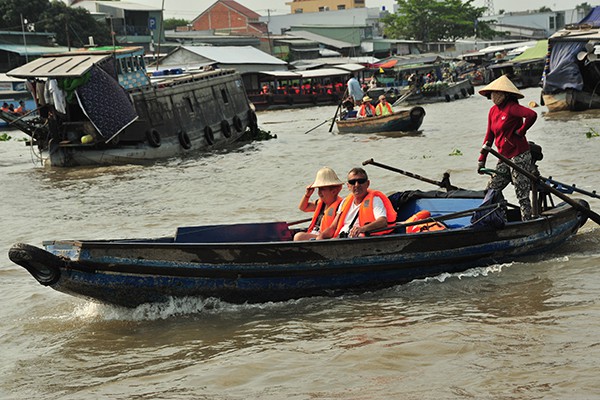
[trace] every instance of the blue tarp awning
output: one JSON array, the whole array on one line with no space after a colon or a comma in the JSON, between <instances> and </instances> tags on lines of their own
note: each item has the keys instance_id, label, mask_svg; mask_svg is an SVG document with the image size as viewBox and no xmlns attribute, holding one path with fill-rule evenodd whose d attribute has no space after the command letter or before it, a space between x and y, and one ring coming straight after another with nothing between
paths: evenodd
<instances>
[{"instance_id":1,"label":"blue tarp awning","mask_svg":"<svg viewBox=\"0 0 600 400\"><path fill-rule=\"evenodd\" d=\"M600 6L599 6L592 8L590 12L578 23L580 24L589 24L595 27L596 27L600 26Z\"/></svg>"}]
</instances>

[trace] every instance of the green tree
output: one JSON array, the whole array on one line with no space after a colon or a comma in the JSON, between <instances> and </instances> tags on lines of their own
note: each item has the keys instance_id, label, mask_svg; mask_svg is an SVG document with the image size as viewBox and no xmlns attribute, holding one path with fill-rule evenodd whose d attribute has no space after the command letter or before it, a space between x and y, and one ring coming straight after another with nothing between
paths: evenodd
<instances>
[{"instance_id":1,"label":"green tree","mask_svg":"<svg viewBox=\"0 0 600 400\"><path fill-rule=\"evenodd\" d=\"M483 14L486 9L485 7L474 7L472 4L474 0L468 0L464 3L460 0L397 0L398 9L396 14L390 14L383 19L384 27L384 32L388 38L401 38L418 40L422 41L455 40L460 38L476 36L482 38L492 38L495 33L489 26L490 21L477 21Z\"/></svg>"},{"instance_id":2,"label":"green tree","mask_svg":"<svg viewBox=\"0 0 600 400\"><path fill-rule=\"evenodd\" d=\"M586 15L591 11L593 7L589 4L588 5L587 1L576 6L576 10L583 10Z\"/></svg>"},{"instance_id":3,"label":"green tree","mask_svg":"<svg viewBox=\"0 0 600 400\"><path fill-rule=\"evenodd\" d=\"M56 34L57 43L64 46L80 47L87 43L89 36L93 36L96 44L111 44L110 30L105 21L96 21L87 10L77 7L69 7L63 2L59 0L29 0L25 1L17 0L0 0L0 29L21 31L21 16L34 26L36 32L50 32Z\"/></svg>"},{"instance_id":4,"label":"green tree","mask_svg":"<svg viewBox=\"0 0 600 400\"><path fill-rule=\"evenodd\" d=\"M164 20L164 26L163 30L173 30L178 27L183 26L187 26L189 23L189 21L184 19L169 18Z\"/></svg>"},{"instance_id":5,"label":"green tree","mask_svg":"<svg viewBox=\"0 0 600 400\"><path fill-rule=\"evenodd\" d=\"M538 12L542 13L543 12L551 12L552 10L552 9L546 6L541 6L543 7L539 8Z\"/></svg>"}]
</instances>

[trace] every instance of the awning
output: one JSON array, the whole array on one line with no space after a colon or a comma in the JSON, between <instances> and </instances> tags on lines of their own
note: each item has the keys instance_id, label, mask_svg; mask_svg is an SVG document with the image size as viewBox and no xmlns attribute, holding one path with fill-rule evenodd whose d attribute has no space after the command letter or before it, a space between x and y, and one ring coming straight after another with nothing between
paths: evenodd
<instances>
[{"instance_id":1,"label":"awning","mask_svg":"<svg viewBox=\"0 0 600 400\"><path fill-rule=\"evenodd\" d=\"M110 54L97 55L89 54L79 55L40 58L22 66L7 72L7 75L22 78L53 78L78 77L90 70L92 66L110 57Z\"/></svg>"},{"instance_id":2,"label":"awning","mask_svg":"<svg viewBox=\"0 0 600 400\"><path fill-rule=\"evenodd\" d=\"M335 68L325 68L323 69L311 70L307 70L301 71L302 77L305 78L330 77L335 76L344 76L349 74L349 71L344 70Z\"/></svg>"},{"instance_id":3,"label":"awning","mask_svg":"<svg viewBox=\"0 0 600 400\"><path fill-rule=\"evenodd\" d=\"M5 51L19 54L21 56L33 56L38 57L46 54L61 53L67 52L70 49L67 47L54 47L34 45L30 45L4 44L0 44L0 51Z\"/></svg>"},{"instance_id":4,"label":"awning","mask_svg":"<svg viewBox=\"0 0 600 400\"><path fill-rule=\"evenodd\" d=\"M372 66L385 69L388 68L393 68L398 62L398 60L394 59L392 59L380 64L375 64Z\"/></svg>"},{"instance_id":5,"label":"awning","mask_svg":"<svg viewBox=\"0 0 600 400\"><path fill-rule=\"evenodd\" d=\"M299 73L294 72L290 71L260 71L258 72L260 75L281 79L291 79L300 78L302 75Z\"/></svg>"},{"instance_id":6,"label":"awning","mask_svg":"<svg viewBox=\"0 0 600 400\"><path fill-rule=\"evenodd\" d=\"M365 67L363 65L354 63L349 63L345 64L335 65L335 68L337 68L345 70L352 72L356 72L365 69Z\"/></svg>"}]
</instances>

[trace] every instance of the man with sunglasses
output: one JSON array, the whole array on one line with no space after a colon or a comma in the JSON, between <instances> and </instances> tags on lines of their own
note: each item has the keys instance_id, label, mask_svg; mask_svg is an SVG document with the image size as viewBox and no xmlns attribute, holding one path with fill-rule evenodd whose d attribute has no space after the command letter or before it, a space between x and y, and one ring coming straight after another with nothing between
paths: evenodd
<instances>
[{"instance_id":1,"label":"man with sunglasses","mask_svg":"<svg viewBox=\"0 0 600 400\"><path fill-rule=\"evenodd\" d=\"M392 230L379 230L395 224L397 215L389 199L381 192L369 189L370 182L365 170L361 168L353 168L348 172L347 187L351 193L343 201L331 226L319 234L318 239L325 239L335 237L355 237L364 236L375 230L372 235L378 235L390 232Z\"/></svg>"}]
</instances>

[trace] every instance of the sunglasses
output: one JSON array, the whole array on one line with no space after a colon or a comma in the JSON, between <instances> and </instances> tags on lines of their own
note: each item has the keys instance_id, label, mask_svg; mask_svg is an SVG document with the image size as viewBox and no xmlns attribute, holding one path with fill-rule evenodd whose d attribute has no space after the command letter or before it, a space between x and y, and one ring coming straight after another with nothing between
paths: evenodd
<instances>
[{"instance_id":1,"label":"sunglasses","mask_svg":"<svg viewBox=\"0 0 600 400\"><path fill-rule=\"evenodd\" d=\"M351 185L355 185L357 183L361 185L365 183L366 183L367 179L365 178L360 178L358 179L350 179L346 182Z\"/></svg>"}]
</instances>

